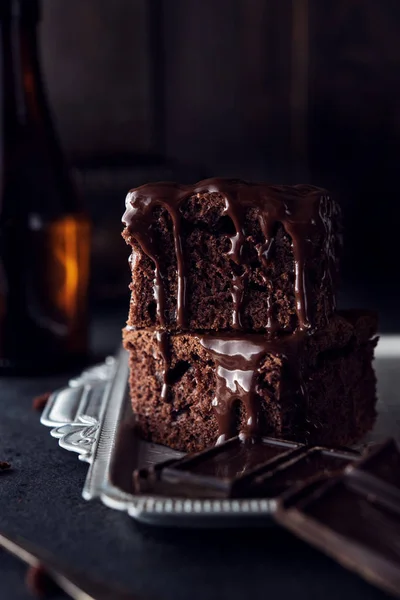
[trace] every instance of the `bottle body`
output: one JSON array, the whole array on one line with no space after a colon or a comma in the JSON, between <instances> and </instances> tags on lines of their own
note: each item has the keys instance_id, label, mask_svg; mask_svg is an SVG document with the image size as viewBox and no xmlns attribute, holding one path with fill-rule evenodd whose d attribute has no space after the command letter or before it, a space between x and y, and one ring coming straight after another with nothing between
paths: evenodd
<instances>
[{"instance_id":1,"label":"bottle body","mask_svg":"<svg viewBox=\"0 0 400 600\"><path fill-rule=\"evenodd\" d=\"M15 9L1 19L1 67L0 206L0 371L5 372L50 371L64 366L87 353L87 292L89 272L90 238L90 225L73 185L54 131L42 83L38 58L36 33L37 19L33 12L24 13L28 1L30 11L33 4L30 0L5 0Z\"/></svg>"},{"instance_id":2,"label":"bottle body","mask_svg":"<svg viewBox=\"0 0 400 600\"><path fill-rule=\"evenodd\" d=\"M89 272L90 236L90 225L85 215L76 213L54 218L46 222L41 221L38 216L31 216L30 222L10 221L0 227L0 372L24 373L52 371L77 361L85 356L87 349L87 285Z\"/></svg>"}]
</instances>

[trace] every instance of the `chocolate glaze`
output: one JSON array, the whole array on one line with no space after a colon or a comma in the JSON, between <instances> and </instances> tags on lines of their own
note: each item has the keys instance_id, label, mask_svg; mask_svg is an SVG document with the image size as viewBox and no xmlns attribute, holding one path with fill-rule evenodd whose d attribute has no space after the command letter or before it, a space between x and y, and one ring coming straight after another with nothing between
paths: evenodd
<instances>
[{"instance_id":1,"label":"chocolate glaze","mask_svg":"<svg viewBox=\"0 0 400 600\"><path fill-rule=\"evenodd\" d=\"M217 380L215 397L213 401L213 405L219 428L219 437L217 443L221 443L236 433L233 429L234 406L237 400L242 402L246 411L246 429L240 433L245 436L257 436L260 431L260 426L263 413L257 394L256 380L258 371L264 357L268 354L281 355L288 365L288 376L295 384L302 403L306 402L300 367L297 358L297 348L305 334L299 331L295 334L281 338L269 339L263 335L253 334L244 334L238 335L228 333L216 335L207 335L199 336L200 343L213 357L216 363Z\"/></svg>"},{"instance_id":2,"label":"chocolate glaze","mask_svg":"<svg viewBox=\"0 0 400 600\"><path fill-rule=\"evenodd\" d=\"M246 239L245 220L249 209L256 209L265 241L256 248L262 265L266 266L269 262L277 224L281 223L292 241L294 261L295 289L295 299L299 330L306 330L313 327L309 313L306 272L311 233L316 227L320 230L325 243L325 251L329 260L322 279L331 278L336 269L331 218L331 204L325 190L307 185L285 186L275 186L264 184L253 184L239 180L214 178L202 181L192 186L185 186L170 182L163 182L145 185L130 191L126 199L126 209L122 219L131 235L140 245L144 253L153 261L155 270L154 294L157 304L157 313L161 327L166 327L164 277L153 228L153 210L160 205L167 210L172 220L177 269L178 288L177 301L177 323L180 329L186 329L187 317L187 302L185 258L182 237L182 218L180 208L183 202L192 196L210 193L218 194L224 198L225 204L224 214L230 217L235 229L235 234L230 236L231 247L228 254L232 261L243 268L242 274L233 276L231 287L233 306L232 322L235 329L242 329L242 311L246 295L246 285L249 269L243 251ZM270 306L268 322L264 325L270 334L276 327Z\"/></svg>"},{"instance_id":3,"label":"chocolate glaze","mask_svg":"<svg viewBox=\"0 0 400 600\"><path fill-rule=\"evenodd\" d=\"M296 333L279 338L270 339L260 334L237 334L230 332L213 335L205 334L197 336L202 346L210 353L216 364L216 385L215 396L212 403L218 424L219 434L217 443L222 443L237 433L234 426L235 405L237 401L242 402L246 412L246 429L240 432L243 437L247 438L256 437L260 432L260 426L263 413L257 394L257 374L263 359L267 354L280 355L286 363L287 369L285 381L290 383L290 390L297 389L292 402L299 402L303 407L306 402L306 389L302 381L301 367L297 358L297 348L307 334L298 330ZM169 332L157 330L154 334L157 341L158 351L163 361L161 398L165 400L168 395L168 375L170 367L169 340Z\"/></svg>"},{"instance_id":4,"label":"chocolate glaze","mask_svg":"<svg viewBox=\"0 0 400 600\"><path fill-rule=\"evenodd\" d=\"M157 331L155 334L158 346L158 349L161 355L164 364L163 373L163 381L161 395L161 399L164 400L167 398L168 392L168 372L170 367L169 346L169 338L167 332L163 331Z\"/></svg>"}]
</instances>

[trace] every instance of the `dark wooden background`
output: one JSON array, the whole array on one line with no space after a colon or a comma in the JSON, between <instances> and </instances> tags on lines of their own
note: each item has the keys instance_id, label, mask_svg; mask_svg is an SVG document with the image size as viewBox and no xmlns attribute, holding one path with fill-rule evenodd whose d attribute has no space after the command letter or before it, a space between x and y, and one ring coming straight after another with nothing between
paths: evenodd
<instances>
[{"instance_id":1,"label":"dark wooden background","mask_svg":"<svg viewBox=\"0 0 400 600\"><path fill-rule=\"evenodd\" d=\"M109 264L109 277L101 294L119 294L125 286L125 249L115 241L125 192L130 187L156 177L189 179L216 174L289 182L308 181L328 186L342 199L347 227L344 278L348 299L357 288L360 297L379 305L383 296L387 302L384 310L396 316L400 297L400 271L398 260L400 125L400 3L395 0L128 0L43 0L42 51L45 75L57 123L66 151L74 165L96 222L95 258Z\"/></svg>"}]
</instances>

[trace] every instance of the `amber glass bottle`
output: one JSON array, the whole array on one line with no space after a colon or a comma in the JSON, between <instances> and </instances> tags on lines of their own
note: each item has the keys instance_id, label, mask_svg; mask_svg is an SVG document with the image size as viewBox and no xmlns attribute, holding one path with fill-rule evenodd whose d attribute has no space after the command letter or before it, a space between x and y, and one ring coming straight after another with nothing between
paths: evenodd
<instances>
[{"instance_id":1,"label":"amber glass bottle","mask_svg":"<svg viewBox=\"0 0 400 600\"><path fill-rule=\"evenodd\" d=\"M41 76L37 42L37 27L39 19L39 5L37 0L0 0L0 372L35 372L52 371L84 357L87 346L87 292L89 272L90 237L90 223L83 209L69 174L52 122Z\"/></svg>"}]
</instances>

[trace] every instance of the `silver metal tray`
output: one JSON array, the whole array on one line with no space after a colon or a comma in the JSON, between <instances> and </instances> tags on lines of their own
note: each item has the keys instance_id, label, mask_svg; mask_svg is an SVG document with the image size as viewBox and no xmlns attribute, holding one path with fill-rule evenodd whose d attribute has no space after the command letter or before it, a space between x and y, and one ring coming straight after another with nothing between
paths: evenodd
<instances>
[{"instance_id":1,"label":"silver metal tray","mask_svg":"<svg viewBox=\"0 0 400 600\"><path fill-rule=\"evenodd\" d=\"M128 371L127 354L122 349L116 358L109 357L105 363L89 369L70 381L68 386L52 394L41 417L42 424L51 428L51 435L59 440L60 446L70 451L77 452L80 460L90 463L83 491L83 497L88 500L98 498L109 507L127 512L130 516L142 522L162 526L178 525L183 527L236 526L254 524L269 524L273 501L265 499L231 500L180 499L167 497L134 495L132 491L132 473L135 468L148 466L167 459L182 456L179 452L140 440L134 430L134 420L127 391ZM400 440L400 336L382 336L377 348L375 366L378 378L378 418L373 432L365 439L365 443L377 441L389 436Z\"/></svg>"}]
</instances>

